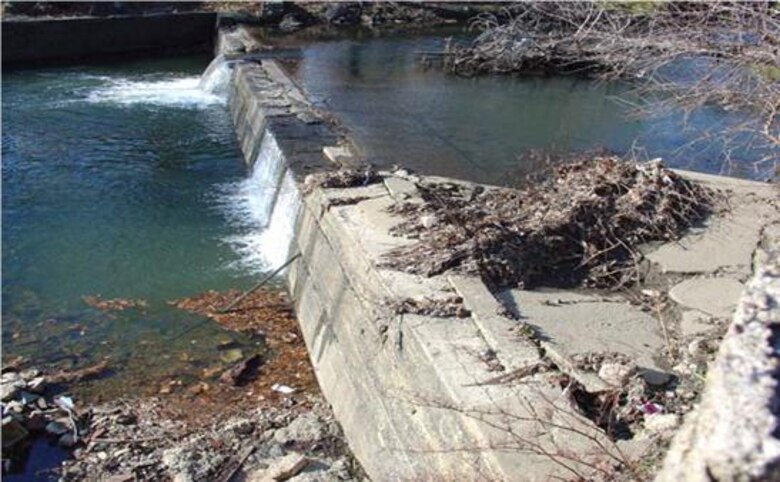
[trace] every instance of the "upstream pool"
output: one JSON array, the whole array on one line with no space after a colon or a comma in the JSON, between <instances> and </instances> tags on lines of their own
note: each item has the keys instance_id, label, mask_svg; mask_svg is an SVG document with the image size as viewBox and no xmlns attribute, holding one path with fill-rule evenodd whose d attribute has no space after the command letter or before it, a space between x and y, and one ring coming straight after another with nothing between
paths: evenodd
<instances>
[{"instance_id":1,"label":"upstream pool","mask_svg":"<svg viewBox=\"0 0 780 482\"><path fill-rule=\"evenodd\" d=\"M149 392L148 379L163 376L185 378L220 356L217 345L250 343L195 316L169 306L167 302L207 290L243 289L268 268L246 245L260 227L253 216L253 187L244 166L227 109L225 87L201 85L200 75L211 59L207 57L184 58L94 66L5 72L2 81L2 222L2 277L3 357L28 356L32 365L70 369L110 357L111 377L86 384L86 394L102 397L103 391ZM94 300L129 299L138 305L121 311L96 309Z\"/></svg>"},{"instance_id":2,"label":"upstream pool","mask_svg":"<svg viewBox=\"0 0 780 482\"><path fill-rule=\"evenodd\" d=\"M293 36L280 37L260 29L254 33L265 42L300 50L287 64L290 71L315 104L335 115L348 129L371 162L381 166L402 165L422 172L502 185L515 185L540 167L533 152L566 152L604 149L621 155L632 153L639 159L661 157L672 167L764 180L771 175L772 162L754 166L754 161L768 153L735 148L725 157L719 143L723 130L742 121L737 115L712 106L700 109L686 116L681 112L655 111L639 118L631 105L640 101L627 85L602 83L575 77L538 77L494 76L467 78L454 76L420 62L421 53L442 51L445 36L463 40L467 35L461 28L440 31L383 35L358 30L350 35L303 31Z\"/></svg>"}]
</instances>

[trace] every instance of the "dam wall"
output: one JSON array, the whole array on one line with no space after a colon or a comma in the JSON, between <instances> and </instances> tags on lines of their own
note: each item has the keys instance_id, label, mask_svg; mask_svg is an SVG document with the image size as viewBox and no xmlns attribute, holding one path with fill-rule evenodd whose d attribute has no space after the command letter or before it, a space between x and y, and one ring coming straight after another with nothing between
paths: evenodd
<instances>
[{"instance_id":1,"label":"dam wall","mask_svg":"<svg viewBox=\"0 0 780 482\"><path fill-rule=\"evenodd\" d=\"M168 53L197 52L210 52L216 37L217 14L213 12L191 12L187 13L174 13L96 17L56 18L18 18L4 19L2 23L2 62L4 67L47 63L71 63L88 61L120 55L152 55L157 56Z\"/></svg>"},{"instance_id":2,"label":"dam wall","mask_svg":"<svg viewBox=\"0 0 780 482\"><path fill-rule=\"evenodd\" d=\"M385 172L382 181L340 189L308 186L294 215L294 229L285 253L278 261L301 254L285 271L297 316L322 392L333 408L354 453L372 480L544 480L565 470L539 451L525 451L516 437L536 437L535 444L555 445L556 429L539 435L531 412L537 407L554 406L560 390L543 377L529 377L540 385L530 390L486 382L495 377L479 354L492 354L506 371L529 369L541 362L538 348L519 334L522 323L496 314L500 307L479 278L438 276L432 279L382 268L381 256L388 250L411 242L389 233L396 220L386 211L393 203L420 200L413 179ZM245 157L254 170L266 170L268 143L275 143L286 171L301 190L308 174L341 167L323 155L323 149L340 141L327 124L318 119L299 90L274 61L235 64L229 105ZM461 295L472 311L459 319L400 311L397 304L414 299L446 300ZM590 439L578 440L584 447L600 437L587 420L560 410L558 423L578 424Z\"/></svg>"},{"instance_id":3,"label":"dam wall","mask_svg":"<svg viewBox=\"0 0 780 482\"><path fill-rule=\"evenodd\" d=\"M402 218L392 212L399 204L424 202L419 188L423 183L456 184L468 192L493 187L396 170L341 187L317 185L308 176L359 162L326 154L347 141L311 107L302 93L275 61L235 62L229 104L245 159L260 180L295 191L296 201L291 209L279 194L270 206L271 218L286 218L290 234L272 239L280 250L269 270L296 256L285 273L298 320L320 387L342 427L351 450L372 480L478 480L533 481L591 479L607 463L636 468L646 456L648 440L653 440L652 416L647 416L642 434L627 440L610 440L577 406L568 390L574 382L589 394L608 393L617 387L608 375L579 363L593 353L608 353L631 361L648 386L667 387L674 374L660 359L668 340L669 323L685 342L708 333L714 323L691 328L685 319L703 309L715 320L731 315L738 293L753 270L754 255L773 238L780 221L777 192L771 185L686 172L680 174L729 195L730 209L710 218L677 241L648 247L645 256L670 282L663 290L683 316L663 323L619 294L595 294L582 291L506 289L493 294L479 277L448 273L427 277L387 268L387 255L416 241L392 232ZM459 309L443 313L437 309L454 305Z\"/></svg>"}]
</instances>

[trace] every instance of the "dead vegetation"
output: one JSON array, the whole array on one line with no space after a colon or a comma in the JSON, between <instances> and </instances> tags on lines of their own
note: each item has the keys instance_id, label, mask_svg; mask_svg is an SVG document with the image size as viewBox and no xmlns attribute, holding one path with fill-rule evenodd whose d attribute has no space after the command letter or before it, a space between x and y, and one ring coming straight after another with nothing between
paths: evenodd
<instances>
[{"instance_id":1,"label":"dead vegetation","mask_svg":"<svg viewBox=\"0 0 780 482\"><path fill-rule=\"evenodd\" d=\"M290 397L294 398L319 394L319 389L297 321L288 298L283 292L260 289L243 298L229 313L221 312L222 308L234 301L241 293L237 291L208 291L192 297L173 301L172 306L206 316L229 330L241 332L253 339L259 340L272 352L260 360L255 358L255 354L247 355L230 368L220 364L203 369L203 381L189 389L201 403L218 407L256 405L260 401L278 402ZM281 385L288 386L295 391L291 394L283 394L272 387ZM232 390L232 385L239 385L244 391ZM247 390L253 394L248 399L243 395ZM221 376L223 381L215 384ZM231 383L223 383L229 379Z\"/></svg>"},{"instance_id":2,"label":"dead vegetation","mask_svg":"<svg viewBox=\"0 0 780 482\"><path fill-rule=\"evenodd\" d=\"M82 296L82 301L89 306L104 311L121 311L132 308L144 308L148 307L148 303L142 299L128 299L122 298L104 299L99 295L89 295L87 296Z\"/></svg>"},{"instance_id":3,"label":"dead vegetation","mask_svg":"<svg viewBox=\"0 0 780 482\"><path fill-rule=\"evenodd\" d=\"M702 107L716 105L727 111L740 113L739 120L699 134L698 142L722 145L721 157L725 165L750 150L755 169L771 177L779 159L780 138L780 21L777 3L769 1L700 3L688 2L551 2L515 3L500 15L491 14L475 17L471 27L480 33L469 45L446 44L444 67L454 73L467 76L491 73L587 74L608 80L620 79L636 86L630 108L638 115L656 115L681 108L686 118Z\"/></svg>"},{"instance_id":4,"label":"dead vegetation","mask_svg":"<svg viewBox=\"0 0 780 482\"><path fill-rule=\"evenodd\" d=\"M384 260L389 267L432 277L450 270L479 275L492 287L519 285L527 287L542 285L567 286L579 284L616 289L639 280L641 256L636 248L645 242L675 240L684 230L714 210L714 193L682 178L656 161L632 163L608 156L557 167L549 179L523 191L477 188L470 192L456 184L428 183L417 185L425 202L397 204L390 210L404 218L394 229L393 233L417 239L417 243L392 250Z\"/></svg>"},{"instance_id":5,"label":"dead vegetation","mask_svg":"<svg viewBox=\"0 0 780 482\"><path fill-rule=\"evenodd\" d=\"M381 176L373 169L365 168L367 169L341 169L333 171L328 171L310 175L305 180L304 186L303 190L304 194L308 194L318 187L327 188L344 188L365 186L376 183L381 181Z\"/></svg>"}]
</instances>

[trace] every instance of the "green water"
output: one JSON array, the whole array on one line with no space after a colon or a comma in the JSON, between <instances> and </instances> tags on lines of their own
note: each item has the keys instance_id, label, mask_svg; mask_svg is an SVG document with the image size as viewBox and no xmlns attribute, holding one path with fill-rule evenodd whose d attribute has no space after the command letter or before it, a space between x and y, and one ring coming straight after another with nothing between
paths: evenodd
<instances>
[{"instance_id":1,"label":"green water","mask_svg":"<svg viewBox=\"0 0 780 482\"><path fill-rule=\"evenodd\" d=\"M217 359L216 344L232 336L200 318L170 307L166 302L205 291L248 287L256 270L246 265L227 240L241 236L247 227L240 224L240 193L246 174L223 98L198 90L198 78L210 59L201 57L76 68L4 72L2 82L2 304L4 357L19 354L29 357L34 364L68 368L85 365L110 355L113 376L104 383L114 387L144 386L143 378L163 375L182 378ZM82 296L143 299L149 307L107 313L87 306ZM179 335L194 326L195 332Z\"/></svg>"}]
</instances>

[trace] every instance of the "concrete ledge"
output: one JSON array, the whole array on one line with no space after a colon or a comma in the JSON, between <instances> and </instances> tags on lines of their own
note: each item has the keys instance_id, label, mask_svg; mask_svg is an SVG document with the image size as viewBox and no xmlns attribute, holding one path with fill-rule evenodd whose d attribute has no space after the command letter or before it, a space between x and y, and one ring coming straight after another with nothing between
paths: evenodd
<instances>
[{"instance_id":1,"label":"concrete ledge","mask_svg":"<svg viewBox=\"0 0 780 482\"><path fill-rule=\"evenodd\" d=\"M210 51L215 37L216 13L210 12L193 13L51 19L7 20L2 21L2 62L4 67L45 62L73 62L125 54L159 55L173 51L177 52Z\"/></svg>"},{"instance_id":2,"label":"concrete ledge","mask_svg":"<svg viewBox=\"0 0 780 482\"><path fill-rule=\"evenodd\" d=\"M229 106L245 161L251 168L257 157L265 135L273 136L292 174L300 184L307 174L339 167L323 156L323 147L337 144L338 138L311 107L301 92L273 60L239 62L235 63L229 101Z\"/></svg>"}]
</instances>

